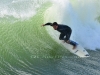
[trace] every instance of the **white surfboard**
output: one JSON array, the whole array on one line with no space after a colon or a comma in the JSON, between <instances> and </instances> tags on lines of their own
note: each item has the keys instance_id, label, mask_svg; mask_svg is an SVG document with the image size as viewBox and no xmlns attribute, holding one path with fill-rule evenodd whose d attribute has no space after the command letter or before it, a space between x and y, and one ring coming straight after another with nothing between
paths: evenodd
<instances>
[{"instance_id":1,"label":"white surfboard","mask_svg":"<svg viewBox=\"0 0 100 75\"><path fill-rule=\"evenodd\" d=\"M77 47L74 49L73 50L73 46L69 44L65 43L64 42L64 46L72 53L80 57L89 57L90 56L88 52L81 46L78 44L77 43Z\"/></svg>"}]
</instances>

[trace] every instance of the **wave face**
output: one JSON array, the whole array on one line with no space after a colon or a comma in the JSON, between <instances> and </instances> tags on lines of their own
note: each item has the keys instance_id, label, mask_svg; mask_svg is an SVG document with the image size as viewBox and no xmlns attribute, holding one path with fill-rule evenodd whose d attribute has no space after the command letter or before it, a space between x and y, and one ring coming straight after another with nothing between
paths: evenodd
<instances>
[{"instance_id":1,"label":"wave face","mask_svg":"<svg viewBox=\"0 0 100 75\"><path fill-rule=\"evenodd\" d=\"M100 69L100 64L99 66L100 58L99 60L100 55L100 51L91 51L96 49L100 47L99 42L100 42L99 38L100 32L99 28L100 26L99 21L100 23L99 16L99 5L100 1L96 0L93 2L90 0L83 1L79 0L74 1L72 0L65 0L67 1L59 0L1 0L0 3L0 75L99 75ZM63 45L59 44L59 40L58 38L59 34L50 27L49 26L45 28L40 26L43 24L48 21L51 22L58 21L56 22L65 24L69 25L73 30L72 34L71 39L76 41L84 47L92 50L88 50L88 51L91 56L90 58L80 58L72 54L68 51L66 49ZM56 33L58 34L54 34L54 32Z\"/></svg>"}]
</instances>

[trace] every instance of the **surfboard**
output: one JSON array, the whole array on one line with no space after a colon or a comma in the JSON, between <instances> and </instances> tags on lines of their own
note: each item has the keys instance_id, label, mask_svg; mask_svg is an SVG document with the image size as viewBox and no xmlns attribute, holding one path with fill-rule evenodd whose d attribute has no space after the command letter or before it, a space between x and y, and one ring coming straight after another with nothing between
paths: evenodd
<instances>
[{"instance_id":1,"label":"surfboard","mask_svg":"<svg viewBox=\"0 0 100 75\"><path fill-rule=\"evenodd\" d=\"M73 49L73 46L69 44L65 43L64 42L64 46L72 53L80 57L90 57L89 53L85 50L87 49L85 49L80 45L77 43L76 42L77 45L75 49Z\"/></svg>"}]
</instances>

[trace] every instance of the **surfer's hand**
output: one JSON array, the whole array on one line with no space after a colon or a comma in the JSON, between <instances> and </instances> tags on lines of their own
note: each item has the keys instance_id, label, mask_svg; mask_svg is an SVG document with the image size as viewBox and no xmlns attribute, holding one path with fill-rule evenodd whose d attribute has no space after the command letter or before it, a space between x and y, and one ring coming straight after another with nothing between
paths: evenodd
<instances>
[{"instance_id":1,"label":"surfer's hand","mask_svg":"<svg viewBox=\"0 0 100 75\"><path fill-rule=\"evenodd\" d=\"M46 26L44 24L41 26Z\"/></svg>"}]
</instances>

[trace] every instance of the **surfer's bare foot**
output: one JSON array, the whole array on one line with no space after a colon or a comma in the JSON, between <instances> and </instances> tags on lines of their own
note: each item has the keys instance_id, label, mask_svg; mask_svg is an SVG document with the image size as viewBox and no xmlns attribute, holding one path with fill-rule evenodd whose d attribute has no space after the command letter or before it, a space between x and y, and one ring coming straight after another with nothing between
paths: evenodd
<instances>
[{"instance_id":1,"label":"surfer's bare foot","mask_svg":"<svg viewBox=\"0 0 100 75\"><path fill-rule=\"evenodd\" d=\"M75 46L73 46L73 51L75 49L77 45Z\"/></svg>"}]
</instances>

